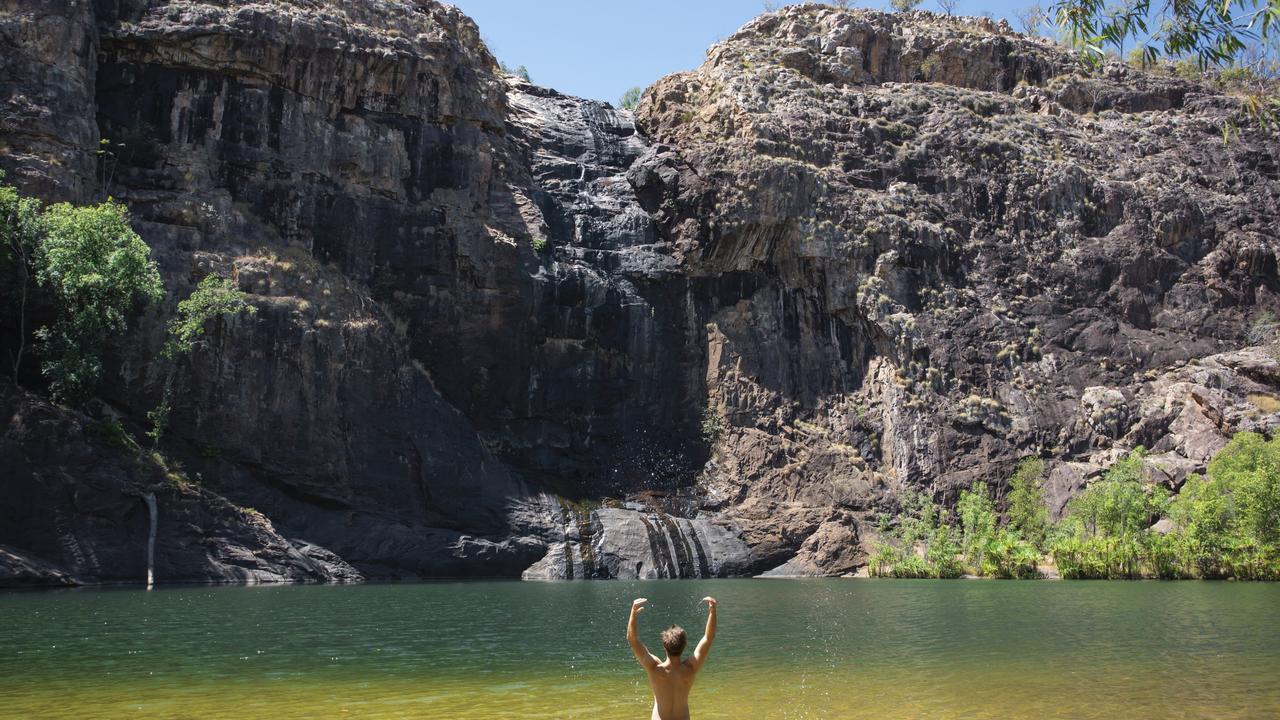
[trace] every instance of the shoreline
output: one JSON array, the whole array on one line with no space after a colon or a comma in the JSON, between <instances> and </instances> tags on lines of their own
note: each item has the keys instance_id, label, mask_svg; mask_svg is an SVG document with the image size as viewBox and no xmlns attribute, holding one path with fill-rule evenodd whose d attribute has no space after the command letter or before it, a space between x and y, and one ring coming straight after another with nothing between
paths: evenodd
<instances>
[{"instance_id":1,"label":"shoreline","mask_svg":"<svg viewBox=\"0 0 1280 720\"><path fill-rule=\"evenodd\" d=\"M939 582L972 581L1069 583L1073 582L1096 583L1114 582L1119 583L1149 582L1168 583L1192 582L1265 584L1280 582L1272 580L1241 580L1237 578L1173 578L1147 577L1125 578L1063 578L1055 574L1034 578L1003 578L968 574L953 578L907 578L877 577L864 574L845 574L824 576L784 575L753 575L700 578L637 578L633 579L591 578L568 580L526 580L508 577L376 578L352 582L295 581L264 582L260 581L194 581L156 582L151 588L266 588L320 586L326 587L437 584L518 583L541 584L666 582L675 583L689 581L813 581L836 580L842 581ZM0 585L0 594L121 590L147 590L145 581L133 582L112 581L99 583L84 583L73 585Z\"/></svg>"}]
</instances>

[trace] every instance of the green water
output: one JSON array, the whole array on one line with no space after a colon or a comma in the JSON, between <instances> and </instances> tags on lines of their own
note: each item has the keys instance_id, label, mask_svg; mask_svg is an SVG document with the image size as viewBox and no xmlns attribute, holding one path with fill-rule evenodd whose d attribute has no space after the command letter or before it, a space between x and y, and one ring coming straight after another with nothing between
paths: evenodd
<instances>
[{"instance_id":1,"label":"green water","mask_svg":"<svg viewBox=\"0 0 1280 720\"><path fill-rule=\"evenodd\" d=\"M679 622L700 638L703 615L695 600L710 593L722 602L718 643L692 697L694 718L1280 718L1280 585L1231 583L782 580L542 583L492 582L395 585L185 588L0 594L0 718L587 718L648 718L648 689L623 640L630 598L647 595L652 608L642 616L641 636L654 648L662 623Z\"/></svg>"}]
</instances>

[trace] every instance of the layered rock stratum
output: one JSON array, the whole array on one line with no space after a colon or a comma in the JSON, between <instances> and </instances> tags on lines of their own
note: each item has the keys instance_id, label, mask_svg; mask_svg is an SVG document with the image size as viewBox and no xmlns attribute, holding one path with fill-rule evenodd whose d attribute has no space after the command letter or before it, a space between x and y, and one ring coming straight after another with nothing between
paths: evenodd
<instances>
[{"instance_id":1,"label":"layered rock stratum","mask_svg":"<svg viewBox=\"0 0 1280 720\"><path fill-rule=\"evenodd\" d=\"M1150 477L1175 490L1239 429L1270 432L1280 420L1280 374L1262 313L1280 310L1276 228L1280 213L1280 142L1216 87L1114 64L1088 71L1070 53L987 20L797 6L761 16L709 50L703 66L655 82L634 114L504 76L469 18L437 2L44 0L0 3L0 165L10 182L46 201L120 199L160 264L169 296L111 349L111 379L87 412L59 407L9 382L0 396L7 427L0 441L0 584L141 581L148 516L142 494L155 492L159 510L157 575L161 581L311 581L452 576L555 578L842 574L860 567L874 518L912 489L948 503L975 480L1001 487L1019 457L1045 457L1053 512L1128 448L1151 447ZM158 461L102 429L142 427L166 380L157 358L174 305L207 273L233 278L259 312L220 322L179 371L179 399Z\"/></svg>"}]
</instances>

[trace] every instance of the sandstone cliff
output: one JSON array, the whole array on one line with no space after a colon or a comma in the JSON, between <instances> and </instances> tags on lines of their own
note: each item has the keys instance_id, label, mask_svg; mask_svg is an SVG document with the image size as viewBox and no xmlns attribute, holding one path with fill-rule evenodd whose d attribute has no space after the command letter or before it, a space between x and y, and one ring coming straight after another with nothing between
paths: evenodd
<instances>
[{"instance_id":1,"label":"sandstone cliff","mask_svg":"<svg viewBox=\"0 0 1280 720\"><path fill-rule=\"evenodd\" d=\"M867 522L909 486L948 501L975 479L999 483L1022 455L1047 458L1054 509L1123 449L1146 443L1174 489L1238 428L1271 429L1280 370L1268 351L1244 348L1249 321L1276 306L1280 146L1219 90L1115 65L1084 75L1063 51L986 21L798 7L763 16L711 49L702 67L657 81L633 115L502 75L467 17L436 2L43 1L0 4L0 166L22 189L50 200L121 199L161 264L170 298L113 350L114 376L92 418L6 388L0 452L16 469L0 488L0 572L57 580L137 580L146 512L136 492L167 482L86 433L110 415L138 429L164 383L155 359L172 305L209 271L234 278L260 312L213 327L213 342L180 368L180 398L164 450L205 486L176 485L161 501L161 545L173 553L160 579L311 579L402 576L618 577L841 573L859 566ZM64 458L35 416L78 438ZM219 519L171 527L162 520L186 512ZM1221 142L1224 120L1244 128L1238 139Z\"/></svg>"}]
</instances>

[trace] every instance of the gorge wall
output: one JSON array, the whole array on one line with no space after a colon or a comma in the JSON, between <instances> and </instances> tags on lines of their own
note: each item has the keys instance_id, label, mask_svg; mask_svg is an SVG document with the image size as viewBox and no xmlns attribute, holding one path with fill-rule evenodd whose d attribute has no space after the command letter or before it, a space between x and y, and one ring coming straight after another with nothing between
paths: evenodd
<instances>
[{"instance_id":1,"label":"gorge wall","mask_svg":"<svg viewBox=\"0 0 1280 720\"><path fill-rule=\"evenodd\" d=\"M1151 477L1176 489L1239 429L1273 429L1280 367L1249 323L1279 305L1280 144L1214 87L1113 65L1085 74L1063 50L986 20L798 6L762 16L711 49L702 67L658 80L633 114L504 76L468 18L437 2L0 1L0 167L21 190L50 201L121 200L160 264L169 296L112 347L110 380L86 412L58 407L7 380L1 386L0 583L140 581L147 520L142 491L160 489L157 576L162 580L268 581L450 576L631 577L846 573L861 565L873 518L910 487L948 502L975 480L1001 484L1021 456L1044 456L1053 511L1119 454L1140 443L1152 448ZM233 278L259 312L220 323L177 373L179 393L160 462L101 430L115 417L138 436L165 383L156 359L173 306L207 273ZM5 317L0 337L12 344L16 323ZM1224 144L1224 121L1242 129Z\"/></svg>"}]
</instances>

